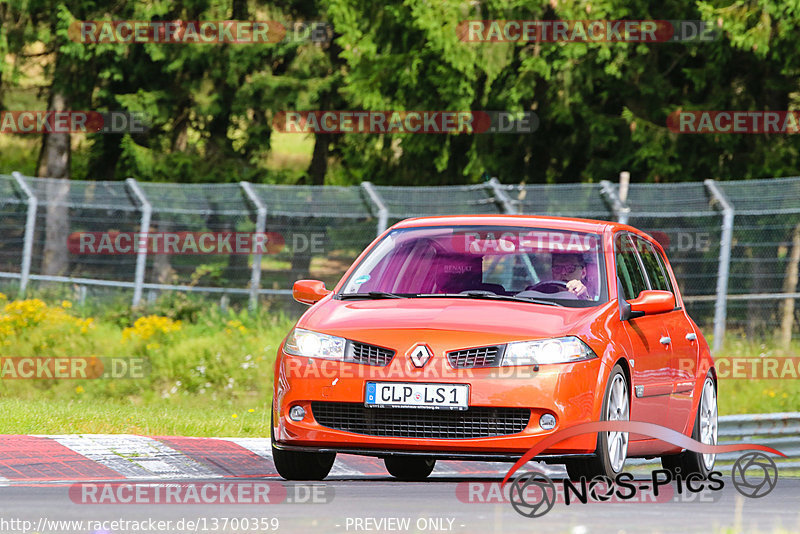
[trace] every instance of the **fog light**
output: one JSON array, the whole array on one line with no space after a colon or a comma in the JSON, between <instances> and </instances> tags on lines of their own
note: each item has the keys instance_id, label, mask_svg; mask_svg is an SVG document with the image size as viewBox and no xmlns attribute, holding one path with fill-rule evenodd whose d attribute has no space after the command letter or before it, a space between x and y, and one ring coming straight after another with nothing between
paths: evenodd
<instances>
[{"instance_id":1,"label":"fog light","mask_svg":"<svg viewBox=\"0 0 800 534\"><path fill-rule=\"evenodd\" d=\"M296 405L291 408L289 412L289 418L294 421L301 421L305 418L306 413L303 407Z\"/></svg>"},{"instance_id":2,"label":"fog light","mask_svg":"<svg viewBox=\"0 0 800 534\"><path fill-rule=\"evenodd\" d=\"M539 425L542 429L547 430L554 428L556 424L556 420L554 416L550 414L545 414L540 417Z\"/></svg>"}]
</instances>

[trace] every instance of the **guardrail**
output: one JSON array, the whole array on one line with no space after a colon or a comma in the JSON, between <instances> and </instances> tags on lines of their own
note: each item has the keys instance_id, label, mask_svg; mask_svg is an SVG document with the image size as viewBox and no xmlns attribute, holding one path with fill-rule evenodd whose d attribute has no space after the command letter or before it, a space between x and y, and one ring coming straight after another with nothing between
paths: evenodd
<instances>
[{"instance_id":1,"label":"guardrail","mask_svg":"<svg viewBox=\"0 0 800 534\"><path fill-rule=\"evenodd\" d=\"M780 469L800 469L800 412L785 412L779 413L720 416L718 420L718 444L733 444L743 442L765 445L776 449L785 454L787 458L769 455ZM737 451L717 455L717 463L715 469L724 473L730 473L734 461L744 452ZM651 460L633 459L628 463L632 466L646 466L659 460Z\"/></svg>"},{"instance_id":2,"label":"guardrail","mask_svg":"<svg viewBox=\"0 0 800 534\"><path fill-rule=\"evenodd\" d=\"M780 469L800 469L800 412L785 412L779 413L723 416L719 418L718 440L720 444L738 443L743 441L770 446L785 454L786 458L770 455ZM731 463L743 453L734 452L717 455L718 462L723 464L716 468L722 471L730 471Z\"/></svg>"}]
</instances>

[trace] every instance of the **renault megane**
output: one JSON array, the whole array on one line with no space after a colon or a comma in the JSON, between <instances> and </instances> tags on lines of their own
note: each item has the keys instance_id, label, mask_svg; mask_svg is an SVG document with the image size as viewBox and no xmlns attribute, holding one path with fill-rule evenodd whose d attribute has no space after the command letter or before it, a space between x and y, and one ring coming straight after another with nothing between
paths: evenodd
<instances>
[{"instance_id":1,"label":"renault megane","mask_svg":"<svg viewBox=\"0 0 800 534\"><path fill-rule=\"evenodd\" d=\"M273 408L273 456L278 473L286 479L322 479L329 473L337 452L382 457L389 473L403 480L420 480L430 475L437 459L515 461L540 440L562 428L589 421L630 420L658 423L708 444L717 444L716 374L707 343L685 309L675 277L659 242L630 226L602 221L529 216L451 216L410 219L396 224L374 241L360 256L332 291L319 281L303 280L294 283L294 299L311 305L280 346L275 364ZM714 455L695 453L649 437L616 432L570 437L542 453L536 460L565 464L571 477L618 474L629 457L660 457L665 468L706 475L714 468Z\"/></svg>"}]
</instances>

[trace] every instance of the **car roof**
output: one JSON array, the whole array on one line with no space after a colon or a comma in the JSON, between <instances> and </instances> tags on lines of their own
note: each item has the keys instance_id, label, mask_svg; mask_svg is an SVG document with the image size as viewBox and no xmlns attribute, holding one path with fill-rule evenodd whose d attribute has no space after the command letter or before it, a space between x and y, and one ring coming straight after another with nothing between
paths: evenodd
<instances>
[{"instance_id":1,"label":"car roof","mask_svg":"<svg viewBox=\"0 0 800 534\"><path fill-rule=\"evenodd\" d=\"M602 233L610 227L617 227L637 232L634 228L624 225L607 221L587 219L549 216L521 215L448 215L444 216L420 217L406 219L392 226L392 228L409 228L431 226L450 226L481 225L539 227L587 232Z\"/></svg>"},{"instance_id":2,"label":"car roof","mask_svg":"<svg viewBox=\"0 0 800 534\"><path fill-rule=\"evenodd\" d=\"M663 255L665 252L660 242L649 234L630 225L616 222L591 219L550 216L524 215L508 215L479 214L475 215L454 215L408 218L393 225L389 230L395 229L438 226L457 226L480 225L509 226L539 228L546 228L560 230L602 234L623 231L631 232L646 239L657 247Z\"/></svg>"}]
</instances>

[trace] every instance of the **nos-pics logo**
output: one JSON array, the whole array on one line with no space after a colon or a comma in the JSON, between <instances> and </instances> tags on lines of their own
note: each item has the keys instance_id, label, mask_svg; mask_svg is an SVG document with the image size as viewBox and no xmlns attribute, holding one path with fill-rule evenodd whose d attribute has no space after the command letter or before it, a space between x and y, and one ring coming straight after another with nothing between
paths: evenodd
<instances>
[{"instance_id":1,"label":"nos-pics logo","mask_svg":"<svg viewBox=\"0 0 800 534\"><path fill-rule=\"evenodd\" d=\"M566 504L610 501L623 502L633 499L640 491L651 490L654 496L659 497L659 488L675 483L679 494L722 490L725 484L719 471L711 471L706 478L699 473L680 473L679 468L674 471L660 469L652 471L650 482L635 481L632 474L624 472L617 474L614 479L604 476L598 476L588 480L583 477L578 481L560 480L558 484L542 472L535 471L525 472L515 477L511 483L509 497L513 508L522 515L530 518L541 517L550 511L557 502L562 501ZM563 440L581 434L603 432L624 432L646 435L701 454L717 454L735 451L749 451L739 457L733 465L731 476L733 485L739 493L749 498L760 498L769 494L777 484L778 472L775 462L761 451L784 456L780 451L763 445L751 444L708 445L670 429L656 424L632 421L606 421L585 423L566 428L548 437L532 448L517 462L513 465L503 480L504 485L520 467L550 446Z\"/></svg>"}]
</instances>

